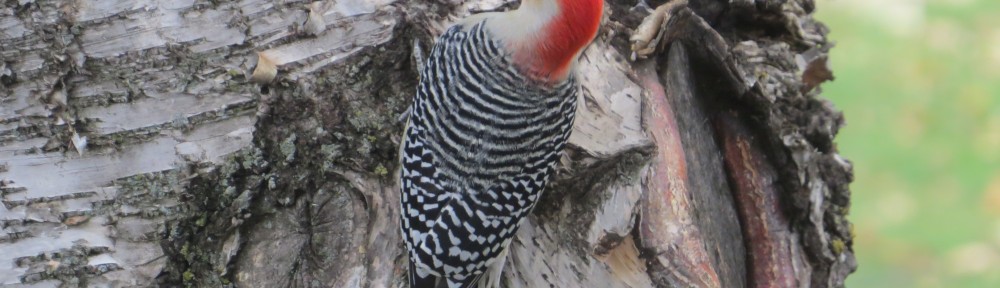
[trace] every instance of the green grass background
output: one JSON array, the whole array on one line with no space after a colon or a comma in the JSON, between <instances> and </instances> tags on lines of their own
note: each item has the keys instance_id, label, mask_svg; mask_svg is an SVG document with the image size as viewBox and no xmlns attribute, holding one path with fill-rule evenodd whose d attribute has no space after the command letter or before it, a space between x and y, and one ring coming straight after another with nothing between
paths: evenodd
<instances>
[{"instance_id":1,"label":"green grass background","mask_svg":"<svg viewBox=\"0 0 1000 288\"><path fill-rule=\"evenodd\" d=\"M818 0L816 17L831 28L830 39L837 42L830 59L836 80L823 85L824 96L830 99L845 113L848 124L837 138L839 151L854 163L855 181L852 185L853 200L849 218L854 222L856 235L854 246L859 262L859 270L848 278L847 287L1000 287L1000 0Z\"/></svg>"}]
</instances>

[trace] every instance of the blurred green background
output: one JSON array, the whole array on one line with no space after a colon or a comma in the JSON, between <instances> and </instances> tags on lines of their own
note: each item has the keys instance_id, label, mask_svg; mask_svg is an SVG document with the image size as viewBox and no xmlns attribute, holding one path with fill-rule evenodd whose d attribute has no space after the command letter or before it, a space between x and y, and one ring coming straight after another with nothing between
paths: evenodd
<instances>
[{"instance_id":1,"label":"blurred green background","mask_svg":"<svg viewBox=\"0 0 1000 288\"><path fill-rule=\"evenodd\" d=\"M856 179L852 186L853 200L850 216L855 225L855 247L860 269L848 278L847 287L1000 287L1000 0L818 0L817 17L831 28L830 39L836 42L830 61L837 80L823 84L824 94L844 111L848 123L837 138L840 152L854 162Z\"/></svg>"}]
</instances>

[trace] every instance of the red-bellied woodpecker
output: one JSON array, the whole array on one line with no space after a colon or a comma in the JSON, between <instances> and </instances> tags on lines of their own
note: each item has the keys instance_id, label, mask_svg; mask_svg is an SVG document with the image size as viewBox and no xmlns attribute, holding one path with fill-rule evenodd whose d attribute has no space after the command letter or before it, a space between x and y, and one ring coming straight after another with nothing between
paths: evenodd
<instances>
[{"instance_id":1,"label":"red-bellied woodpecker","mask_svg":"<svg viewBox=\"0 0 1000 288\"><path fill-rule=\"evenodd\" d=\"M409 112L409 118L401 148L401 229L409 257L409 279L411 287L488 287L497 285L508 245L524 218L530 213L552 174L571 132L576 110L578 86L574 70L581 52L596 36L602 16L603 0L523 0L520 8L514 11L477 14L455 24L439 37L422 68L418 91Z\"/></svg>"}]
</instances>

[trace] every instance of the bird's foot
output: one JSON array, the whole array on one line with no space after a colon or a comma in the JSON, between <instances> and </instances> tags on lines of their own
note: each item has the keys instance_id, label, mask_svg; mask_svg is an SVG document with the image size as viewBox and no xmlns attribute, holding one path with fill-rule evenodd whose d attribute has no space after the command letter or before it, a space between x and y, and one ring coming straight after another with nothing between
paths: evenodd
<instances>
[{"instance_id":1,"label":"bird's foot","mask_svg":"<svg viewBox=\"0 0 1000 288\"><path fill-rule=\"evenodd\" d=\"M680 8L687 6L688 0L675 0L663 4L653 10L651 14L647 16L635 30L630 39L632 51L631 57L633 61L637 59L644 59L660 50L668 39L666 37L671 18Z\"/></svg>"}]
</instances>

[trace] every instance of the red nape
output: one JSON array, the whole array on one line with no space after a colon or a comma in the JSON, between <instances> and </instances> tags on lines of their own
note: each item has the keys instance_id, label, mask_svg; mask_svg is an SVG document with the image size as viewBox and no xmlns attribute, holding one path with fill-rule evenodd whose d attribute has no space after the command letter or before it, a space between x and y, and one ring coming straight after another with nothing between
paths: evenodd
<instances>
[{"instance_id":1,"label":"red nape","mask_svg":"<svg viewBox=\"0 0 1000 288\"><path fill-rule=\"evenodd\" d=\"M594 39L598 30L603 14L603 0L552 0L559 2L560 11L558 15L543 28L545 32L535 47L538 58L534 70L548 80L556 80L564 78L568 72L571 63L580 51Z\"/></svg>"}]
</instances>

